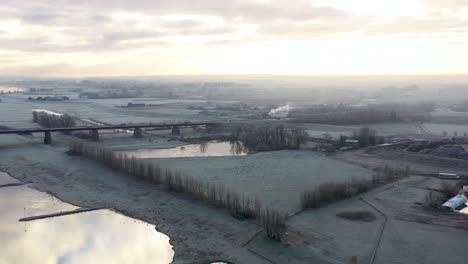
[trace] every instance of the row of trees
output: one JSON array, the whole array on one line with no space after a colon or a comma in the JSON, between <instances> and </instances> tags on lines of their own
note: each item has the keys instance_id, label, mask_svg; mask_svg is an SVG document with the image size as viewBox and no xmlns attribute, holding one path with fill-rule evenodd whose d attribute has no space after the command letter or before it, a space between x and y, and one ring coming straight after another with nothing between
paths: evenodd
<instances>
[{"instance_id":1,"label":"row of trees","mask_svg":"<svg viewBox=\"0 0 468 264\"><path fill-rule=\"evenodd\" d=\"M140 90L131 91L124 89L119 91L113 90L109 91L89 92L81 92L79 96L81 98L97 99L101 99L106 98L106 99L113 98L136 98L141 97L145 94Z\"/></svg>"},{"instance_id":2,"label":"row of trees","mask_svg":"<svg viewBox=\"0 0 468 264\"><path fill-rule=\"evenodd\" d=\"M48 112L33 111L33 122L34 122L46 127L71 127L75 125L75 119L72 117L66 114L61 115L46 113Z\"/></svg>"},{"instance_id":3,"label":"row of trees","mask_svg":"<svg viewBox=\"0 0 468 264\"><path fill-rule=\"evenodd\" d=\"M70 144L69 154L76 155L80 155L87 158L98 161L116 170L125 172L129 175L145 180L156 185L162 185L169 191L176 192L207 204L228 210L234 217L241 218L257 218L260 224L264 226L268 236L273 239L279 240L283 234L286 228L285 223L288 216L271 208L264 208L258 199L252 199L249 197L228 189L223 184L215 184L169 169L164 169L158 164L153 161L144 160L118 153L97 144L80 141L76 140Z\"/></svg>"},{"instance_id":4,"label":"row of trees","mask_svg":"<svg viewBox=\"0 0 468 264\"><path fill-rule=\"evenodd\" d=\"M362 128L358 130L354 130L352 133L351 138L356 139L359 141L359 146L362 147L373 146L379 144L384 143L385 139L379 136L378 137L377 131L368 127L362 127Z\"/></svg>"},{"instance_id":5,"label":"row of trees","mask_svg":"<svg viewBox=\"0 0 468 264\"><path fill-rule=\"evenodd\" d=\"M428 121L432 118L430 113L434 107L433 103L420 103L416 104L386 104L372 105L361 107L357 107L341 105L328 105L316 106L304 109L293 109L290 113L291 121L299 123L315 123L339 125L362 124L370 123L389 122L414 121Z\"/></svg>"},{"instance_id":6,"label":"row of trees","mask_svg":"<svg viewBox=\"0 0 468 264\"><path fill-rule=\"evenodd\" d=\"M295 149L299 148L301 144L305 143L307 138L307 134L303 128L293 126L279 125L271 126L266 125L262 126L252 126L240 128L232 135L232 139L242 142L245 148L250 151L265 151L287 149Z\"/></svg>"},{"instance_id":7,"label":"row of trees","mask_svg":"<svg viewBox=\"0 0 468 264\"><path fill-rule=\"evenodd\" d=\"M391 181L409 176L411 168L407 167L402 168L386 166L377 171L372 179L355 179L345 182L327 182L303 191L300 198L301 207L304 209L309 208L318 208L328 204L349 198L370 190L376 187Z\"/></svg>"}]
</instances>

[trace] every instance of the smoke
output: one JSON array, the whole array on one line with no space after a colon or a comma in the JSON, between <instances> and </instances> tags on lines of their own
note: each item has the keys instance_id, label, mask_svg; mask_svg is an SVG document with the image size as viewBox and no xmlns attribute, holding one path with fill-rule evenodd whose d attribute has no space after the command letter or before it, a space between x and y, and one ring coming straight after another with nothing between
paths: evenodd
<instances>
[{"instance_id":1,"label":"smoke","mask_svg":"<svg viewBox=\"0 0 468 264\"><path fill-rule=\"evenodd\" d=\"M286 113L290 111L292 109L290 105L288 104L286 104L286 105L278 107L278 108L270 110L269 115L270 115L277 113Z\"/></svg>"}]
</instances>

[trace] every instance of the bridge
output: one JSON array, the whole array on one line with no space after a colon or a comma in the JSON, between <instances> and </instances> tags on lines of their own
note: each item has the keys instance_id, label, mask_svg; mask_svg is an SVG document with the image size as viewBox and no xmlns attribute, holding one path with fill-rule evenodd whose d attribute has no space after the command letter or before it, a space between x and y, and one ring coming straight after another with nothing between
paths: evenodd
<instances>
[{"instance_id":1,"label":"bridge","mask_svg":"<svg viewBox=\"0 0 468 264\"><path fill-rule=\"evenodd\" d=\"M128 124L114 125L92 126L63 127L53 128L26 128L16 129L0 130L0 134L21 134L44 133L44 144L51 144L52 142L51 132L64 132L64 133L76 131L90 131L90 135L91 139L96 141L99 140L99 130L133 130L133 137L142 137L142 129L149 128L172 129L172 134L180 134L180 127L190 127L203 126L207 127L219 124L218 122L181 122L179 123L163 123L151 124L153 123L145 124Z\"/></svg>"}]
</instances>

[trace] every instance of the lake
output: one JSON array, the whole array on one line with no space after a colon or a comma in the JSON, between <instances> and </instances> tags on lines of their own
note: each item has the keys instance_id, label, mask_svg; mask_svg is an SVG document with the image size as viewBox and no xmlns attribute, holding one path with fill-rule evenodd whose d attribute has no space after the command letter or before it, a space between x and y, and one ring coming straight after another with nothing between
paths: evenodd
<instances>
[{"instance_id":1,"label":"lake","mask_svg":"<svg viewBox=\"0 0 468 264\"><path fill-rule=\"evenodd\" d=\"M49 195L22 185L23 186L0 187L0 255L0 263L33 263L50 264L61 263L65 264L84 263L150 263L167 264L173 262L174 252L167 235L157 231L154 225L130 218L110 210L99 210L24 222L19 222L20 218L74 210L78 207L63 202ZM7 175L2 173L0 177L2 183L12 183L17 182Z\"/></svg>"}]
</instances>

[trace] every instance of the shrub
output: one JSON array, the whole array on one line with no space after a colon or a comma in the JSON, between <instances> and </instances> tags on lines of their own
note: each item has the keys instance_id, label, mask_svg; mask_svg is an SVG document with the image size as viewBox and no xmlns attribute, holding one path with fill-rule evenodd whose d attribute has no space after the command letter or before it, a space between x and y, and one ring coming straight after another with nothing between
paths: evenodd
<instances>
[{"instance_id":1,"label":"shrub","mask_svg":"<svg viewBox=\"0 0 468 264\"><path fill-rule=\"evenodd\" d=\"M441 188L444 194L445 194L445 198L450 198L458 194L459 194L460 188L457 184L451 184L446 181L442 181L441 184Z\"/></svg>"},{"instance_id":2,"label":"shrub","mask_svg":"<svg viewBox=\"0 0 468 264\"><path fill-rule=\"evenodd\" d=\"M260 219L261 223L265 228L266 233L269 238L279 241L283 235L286 229L286 225L287 215L279 212L269 207L268 207L261 211Z\"/></svg>"},{"instance_id":3,"label":"shrub","mask_svg":"<svg viewBox=\"0 0 468 264\"><path fill-rule=\"evenodd\" d=\"M352 197L356 195L367 191L389 181L408 176L410 169L407 167L404 169L385 166L376 173L371 180L360 179L358 180L354 179L346 182L325 182L313 188L304 190L301 194L300 199L301 206L303 209L308 208L317 208L321 206Z\"/></svg>"},{"instance_id":4,"label":"shrub","mask_svg":"<svg viewBox=\"0 0 468 264\"><path fill-rule=\"evenodd\" d=\"M358 190L362 190L362 188L358 188L358 186L353 186L353 183L356 183L358 181L352 181L350 182L340 182L342 183L328 182L324 183L312 189L306 190L301 194L301 204L302 208L317 208L330 203L349 198L357 194Z\"/></svg>"},{"instance_id":5,"label":"shrub","mask_svg":"<svg viewBox=\"0 0 468 264\"><path fill-rule=\"evenodd\" d=\"M338 217L354 221L363 221L370 222L375 220L376 218L376 216L371 212L364 210L360 210L356 211L343 211L336 214Z\"/></svg>"},{"instance_id":6,"label":"shrub","mask_svg":"<svg viewBox=\"0 0 468 264\"><path fill-rule=\"evenodd\" d=\"M441 194L434 191L430 191L426 196L424 202L424 206L430 208L439 208L439 207L442 203L444 199L444 196Z\"/></svg>"}]
</instances>

